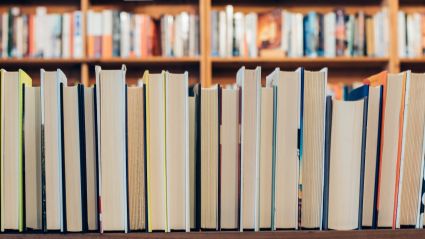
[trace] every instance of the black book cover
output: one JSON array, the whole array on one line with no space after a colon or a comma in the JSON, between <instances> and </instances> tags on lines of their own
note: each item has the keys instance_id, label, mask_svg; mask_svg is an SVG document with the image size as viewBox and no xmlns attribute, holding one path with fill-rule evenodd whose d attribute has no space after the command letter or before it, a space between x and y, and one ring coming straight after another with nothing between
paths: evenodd
<instances>
[{"instance_id":1,"label":"black book cover","mask_svg":"<svg viewBox=\"0 0 425 239\"><path fill-rule=\"evenodd\" d=\"M84 86L80 84L77 86L78 92L78 110L79 130L80 152L80 157L81 187L81 191L82 213L82 231L88 231L87 206L87 196L86 163L86 154L85 125L85 121Z\"/></svg>"},{"instance_id":2,"label":"black book cover","mask_svg":"<svg viewBox=\"0 0 425 239\"><path fill-rule=\"evenodd\" d=\"M25 84L23 84L19 86L22 87L22 94L21 98L22 102L22 123L21 132L20 132L22 136L21 146L22 162L22 179L21 177L22 182L23 194L22 192L23 201L22 206L23 204L23 215L22 213L23 219L23 229L25 232L26 228L26 207L25 186L26 188L25 179L25 174L26 176L25 169L25 129L24 125L25 119L25 112L26 108L25 101Z\"/></svg>"},{"instance_id":3,"label":"black book cover","mask_svg":"<svg viewBox=\"0 0 425 239\"><path fill-rule=\"evenodd\" d=\"M378 218L378 211L377 207L378 199L378 188L379 176L380 160L381 153L380 149L381 143L381 137L382 123L381 125L383 114L383 101L384 87L380 85L380 92L379 113L378 123L379 121L378 129L378 138L377 147L376 168L375 176L374 195L373 208L372 225L372 229L376 229L377 228Z\"/></svg>"},{"instance_id":4,"label":"black book cover","mask_svg":"<svg viewBox=\"0 0 425 239\"><path fill-rule=\"evenodd\" d=\"M63 227L63 231L66 232L67 230L66 209L66 202L65 171L65 161L64 140L64 115L63 94L63 87L64 87L63 83L60 83L60 95L59 99L60 103L60 125L61 139L60 137L61 150L60 155L61 153L61 162L62 168L60 169L61 171L61 177L62 199L62 209Z\"/></svg>"},{"instance_id":5,"label":"black book cover","mask_svg":"<svg viewBox=\"0 0 425 239\"><path fill-rule=\"evenodd\" d=\"M324 179L323 204L322 227L323 231L328 229L328 222L329 200L329 181L330 159L331 138L332 120L332 97L327 95L326 100L326 106L325 137L325 141L324 164Z\"/></svg>"},{"instance_id":6,"label":"black book cover","mask_svg":"<svg viewBox=\"0 0 425 239\"><path fill-rule=\"evenodd\" d=\"M217 216L218 214L217 221L217 230L221 230L221 215L220 211L221 205L221 175L222 177L221 170L221 160L222 148L220 138L221 140L220 130L222 123L222 89L219 84L217 87L218 89L218 123L219 121L218 128L218 201L217 199L218 205L218 209Z\"/></svg>"},{"instance_id":7,"label":"black book cover","mask_svg":"<svg viewBox=\"0 0 425 239\"><path fill-rule=\"evenodd\" d=\"M360 178L359 202L358 225L358 229L362 229L363 204L364 184L365 164L366 143L367 127L368 107L368 96L365 96L364 99L363 121L362 140L361 157Z\"/></svg>"},{"instance_id":8,"label":"black book cover","mask_svg":"<svg viewBox=\"0 0 425 239\"><path fill-rule=\"evenodd\" d=\"M201 84L196 84L193 88L195 99L195 106L196 110L195 117L195 146L196 150L195 155L195 216L195 230L200 230L201 226L201 172L200 174L201 168L201 152L200 148L201 144Z\"/></svg>"},{"instance_id":9,"label":"black book cover","mask_svg":"<svg viewBox=\"0 0 425 239\"><path fill-rule=\"evenodd\" d=\"M100 231L100 205L98 204L100 202L99 191L99 170L100 170L98 166L99 164L99 160L98 151L99 143L98 132L100 125L98 125L97 116L98 118L97 110L98 112L97 105L97 88L96 84L94 84L93 95L94 117L94 128L95 132L94 136L95 140L95 155L96 175L95 179L96 183L96 189L97 189L96 193L96 197L98 200L96 211L97 211L97 230L95 231Z\"/></svg>"},{"instance_id":10,"label":"black book cover","mask_svg":"<svg viewBox=\"0 0 425 239\"><path fill-rule=\"evenodd\" d=\"M125 162L125 168L126 176L125 180L126 196L126 206L127 204L126 210L127 220L127 226L129 232L130 230L130 226L129 199L129 194L128 175L128 86L129 85L125 84L125 97L124 95L125 101L125 153L126 151L125 157L126 155Z\"/></svg>"}]
</instances>

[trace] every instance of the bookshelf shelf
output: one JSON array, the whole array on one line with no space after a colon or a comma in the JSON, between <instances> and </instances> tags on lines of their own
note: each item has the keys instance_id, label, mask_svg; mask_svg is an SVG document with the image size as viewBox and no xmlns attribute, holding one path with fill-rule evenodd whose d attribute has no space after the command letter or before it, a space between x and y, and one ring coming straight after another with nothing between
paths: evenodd
<instances>
[{"instance_id":1,"label":"bookshelf shelf","mask_svg":"<svg viewBox=\"0 0 425 239\"><path fill-rule=\"evenodd\" d=\"M350 231L295 231L255 232L193 232L187 233L183 232L161 233L130 233L126 234L122 233L107 233L103 234L95 233L79 233L57 234L0 234L0 239L6 238L9 239L52 239L56 238L79 239L126 239L158 239L182 239L187 238L198 239L214 239L219 237L223 239L296 239L304 239L302 238L319 239L331 238L336 239L370 239L374 238L387 239L416 238L425 238L425 230L405 229L400 230L372 230Z\"/></svg>"},{"instance_id":2,"label":"bookshelf shelf","mask_svg":"<svg viewBox=\"0 0 425 239\"><path fill-rule=\"evenodd\" d=\"M373 68L381 68L386 66L389 62L389 58L354 57L342 57L328 58L324 57L316 58L309 58L305 57L297 58L290 58L286 57L276 58L264 58L234 57L224 58L214 57L210 59L214 67L231 67L235 64L250 66L260 65L266 67L276 67L278 66L286 68L287 67L297 67L301 66L306 67L315 67L350 68L364 67Z\"/></svg>"}]
</instances>

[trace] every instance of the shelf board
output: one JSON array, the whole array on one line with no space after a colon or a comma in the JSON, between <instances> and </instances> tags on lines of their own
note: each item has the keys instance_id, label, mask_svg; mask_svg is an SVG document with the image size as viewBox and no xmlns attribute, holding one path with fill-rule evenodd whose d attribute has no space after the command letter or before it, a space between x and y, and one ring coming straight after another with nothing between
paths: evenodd
<instances>
[{"instance_id":1,"label":"shelf board","mask_svg":"<svg viewBox=\"0 0 425 239\"><path fill-rule=\"evenodd\" d=\"M200 62L200 58L198 57L169 57L155 56L151 56L153 57L135 58L121 58L117 57L107 58L92 59L93 62L103 64L103 63L118 64L137 64L144 63L148 64L165 63L190 63L195 64Z\"/></svg>"},{"instance_id":2,"label":"shelf board","mask_svg":"<svg viewBox=\"0 0 425 239\"><path fill-rule=\"evenodd\" d=\"M159 238L176 239L185 239L183 238L194 239L215 239L217 238L228 239L298 239L308 238L315 239L356 239L360 238L364 239L381 238L379 239L416 238L425 238L425 230L411 229L389 230L372 230L350 231L295 231L253 232L193 232L187 233L183 232L161 233L130 233L126 234L122 233L106 233L102 234L96 233L79 233L57 234L47 233L49 234L0 234L0 238L15 239L58 239L62 238L71 239L116 239L121 238L136 239L140 238L149 239Z\"/></svg>"},{"instance_id":3,"label":"shelf board","mask_svg":"<svg viewBox=\"0 0 425 239\"><path fill-rule=\"evenodd\" d=\"M425 63L425 57L416 57L414 58L400 58L400 63L403 64L421 64Z\"/></svg>"},{"instance_id":4,"label":"shelf board","mask_svg":"<svg viewBox=\"0 0 425 239\"><path fill-rule=\"evenodd\" d=\"M37 66L50 65L57 65L61 66L66 65L73 65L85 63L92 64L174 64L197 64L201 61L199 57L170 57L152 56L154 57L136 58L121 58L117 57L109 58L91 58L87 59L85 58L77 59L71 58L67 59L61 58L52 58L48 59L42 58L14 58L0 59L0 67L4 66L17 65L22 65L26 66L31 65Z\"/></svg>"},{"instance_id":5,"label":"shelf board","mask_svg":"<svg viewBox=\"0 0 425 239\"><path fill-rule=\"evenodd\" d=\"M298 58L282 57L278 57L274 58L272 57L264 58L234 57L224 58L216 57L212 57L211 60L213 67L217 67L224 68L233 67L236 65L243 65L252 67L257 65L267 67L272 67L291 68L300 66L318 68L316 67L345 68L380 68L384 67L389 63L389 59L385 57L374 58L370 57L336 57L332 58L320 57L315 58L303 57Z\"/></svg>"}]
</instances>

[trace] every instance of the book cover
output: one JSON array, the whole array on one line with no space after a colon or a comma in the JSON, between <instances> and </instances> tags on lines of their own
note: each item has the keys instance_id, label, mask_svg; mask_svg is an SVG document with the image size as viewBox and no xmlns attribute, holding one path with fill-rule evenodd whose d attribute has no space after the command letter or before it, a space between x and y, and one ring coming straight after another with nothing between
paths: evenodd
<instances>
[{"instance_id":1,"label":"book cover","mask_svg":"<svg viewBox=\"0 0 425 239\"><path fill-rule=\"evenodd\" d=\"M275 9L268 12L258 13L257 30L258 28L257 37L257 46L259 50L260 56L271 56L276 57L283 56L283 51L281 47L282 14L280 9Z\"/></svg>"}]
</instances>

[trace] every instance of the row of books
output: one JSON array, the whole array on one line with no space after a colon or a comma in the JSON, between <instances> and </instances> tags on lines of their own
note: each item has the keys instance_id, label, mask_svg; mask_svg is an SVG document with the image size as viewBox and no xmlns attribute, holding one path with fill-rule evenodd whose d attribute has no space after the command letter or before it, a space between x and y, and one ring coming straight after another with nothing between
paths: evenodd
<instances>
[{"instance_id":1,"label":"row of books","mask_svg":"<svg viewBox=\"0 0 425 239\"><path fill-rule=\"evenodd\" d=\"M400 34L398 34L398 41L399 57L418 57L422 56L425 52L425 15L421 13L407 13L399 10L398 15L398 30Z\"/></svg>"},{"instance_id":2,"label":"row of books","mask_svg":"<svg viewBox=\"0 0 425 239\"><path fill-rule=\"evenodd\" d=\"M109 57L143 57L160 55L170 57L195 56L199 55L199 16L183 12L175 16L169 15L164 15L157 19L144 14L134 14L122 11L105 10L98 12L89 10L87 14L87 56L92 58ZM84 14L80 11L60 14L46 14L46 7L38 7L35 14L29 14L21 13L20 8L15 7L0 15L0 55L4 58L40 57L47 58L80 58L84 57L83 24L82 19Z\"/></svg>"},{"instance_id":3,"label":"row of books","mask_svg":"<svg viewBox=\"0 0 425 239\"><path fill-rule=\"evenodd\" d=\"M223 11L213 10L211 14L211 43L212 55L221 57L242 56L247 57L268 56L311 57L360 56L383 57L388 55L389 34L388 13L385 8L372 15L368 15L361 11L354 14L346 14L342 8L325 14L313 12L307 14L295 13L285 10L277 9L267 12L245 14L241 12L234 12L232 5L228 5Z\"/></svg>"},{"instance_id":4,"label":"row of books","mask_svg":"<svg viewBox=\"0 0 425 239\"><path fill-rule=\"evenodd\" d=\"M88 57L95 57L143 57L157 55L172 57L195 56L199 55L199 19L198 15L182 12L175 16L167 14L160 17L159 20L145 14L135 14L122 11L104 10L100 12L88 11L88 26L87 30L88 38Z\"/></svg>"},{"instance_id":5,"label":"row of books","mask_svg":"<svg viewBox=\"0 0 425 239\"><path fill-rule=\"evenodd\" d=\"M83 57L84 45L83 47L82 11L75 11L70 13L58 14L47 14L46 8L42 7L37 8L36 14L22 14L19 7L9 8L9 11L1 14L0 25L0 54L3 58L14 57L20 58L23 57L34 57L55 58L62 57L66 58L70 57L79 58Z\"/></svg>"},{"instance_id":6,"label":"row of books","mask_svg":"<svg viewBox=\"0 0 425 239\"><path fill-rule=\"evenodd\" d=\"M236 74L236 84L223 87L217 85L206 88L199 85L189 86L188 73L175 74L164 71L160 73L145 72L139 86L126 86L126 66L119 70L103 70L97 65L95 87L67 86L66 76L60 71L41 71L41 87L31 87L31 78L22 71L14 72L1 71L1 230L88 231L160 231L223 230L331 229L340 230L375 228L423 227L424 164L425 98L421 96L425 89L425 75L407 71L395 74L384 72L368 77L363 84L347 93L343 101L327 96L327 69L311 71L300 68L295 71L282 71L278 68L266 77L266 85L261 87L261 68L251 69L241 68Z\"/></svg>"}]
</instances>

